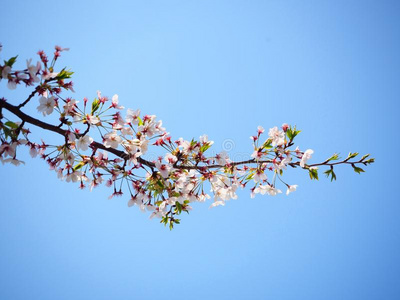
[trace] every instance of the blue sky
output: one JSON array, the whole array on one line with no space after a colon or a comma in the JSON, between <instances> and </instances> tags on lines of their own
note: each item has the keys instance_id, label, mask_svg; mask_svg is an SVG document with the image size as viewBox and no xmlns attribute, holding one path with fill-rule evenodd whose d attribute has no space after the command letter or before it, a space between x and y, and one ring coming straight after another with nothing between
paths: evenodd
<instances>
[{"instance_id":1,"label":"blue sky","mask_svg":"<svg viewBox=\"0 0 400 300\"><path fill-rule=\"evenodd\" d=\"M307 174L298 169L287 172L288 181L299 185L298 191L288 196L250 198L248 189L239 193L239 199L230 201L226 206L208 210L209 204L196 205L190 215L183 218L181 225L171 232L135 208L128 208L124 198L107 199L111 191L104 186L91 192L58 180L43 161L21 154L26 166L0 166L0 299L158 299L162 297L185 299L394 299L400 298L399 213L396 150L399 146L397 135L399 103L400 4L396 1L116 1L103 4L99 2L9 1L1 1L2 21L0 40L3 45L1 59L19 54L17 66L21 66L40 49L50 52L56 44L72 49L61 57L60 66L67 66L74 71L75 97L80 101L83 97L94 98L98 89L108 96L118 93L122 105L157 115L174 138L196 138L206 132L215 143L215 151L221 150L226 140L233 145L231 157L242 157L252 153L250 137L259 125L269 128L287 122L303 130L297 141L301 149L314 148L313 162L322 161L335 152L345 155L349 152L371 153L377 162L360 175L345 167L337 170L338 181L332 183L322 175L319 182L310 181ZM1 81L0 91L11 103L18 103L31 92L28 88L10 92ZM34 136L50 141L56 139L54 135L35 130ZM34 103L25 111L39 117Z\"/></svg>"}]
</instances>

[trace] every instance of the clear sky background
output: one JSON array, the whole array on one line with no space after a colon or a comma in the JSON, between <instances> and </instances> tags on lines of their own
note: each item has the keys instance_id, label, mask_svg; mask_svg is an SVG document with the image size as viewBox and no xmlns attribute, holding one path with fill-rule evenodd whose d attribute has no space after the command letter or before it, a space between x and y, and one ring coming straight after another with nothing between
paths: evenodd
<instances>
[{"instance_id":1,"label":"clear sky background","mask_svg":"<svg viewBox=\"0 0 400 300\"><path fill-rule=\"evenodd\" d=\"M59 181L42 160L29 158L26 150L19 152L26 166L0 165L0 299L376 299L400 299L400 219L398 161L399 138L397 133L400 89L400 1L109 1L107 5L97 1L4 1L0 2L1 19L0 40L3 45L1 60L19 54L18 67L24 67L26 58L37 58L36 52L41 49L51 53L55 44L71 48L60 60L59 67L68 66L74 71L75 99L94 98L98 89L108 96L118 93L122 105L157 115L174 138L190 139L207 133L218 152L227 141L232 144L231 156L240 158L252 153L250 137L259 125L268 128L287 122L303 130L297 141L302 149L312 148L316 152L311 162L321 161L337 151L345 156L349 152L371 153L377 162L360 175L345 166L337 169L338 181L332 183L322 175L319 182L310 181L307 174L298 169L288 171L286 177L290 183L299 185L298 191L288 196L250 198L248 189L239 193L239 199L230 201L226 206L208 210L209 203L194 205L194 209L172 232L136 208L127 208L128 197L107 199L112 190L102 186L92 192L79 190L77 185ZM1 95L13 103L20 103L32 90L8 91L3 80L0 84ZM37 139L54 140L54 135L38 131L31 125ZM38 117L36 97L26 111Z\"/></svg>"}]
</instances>

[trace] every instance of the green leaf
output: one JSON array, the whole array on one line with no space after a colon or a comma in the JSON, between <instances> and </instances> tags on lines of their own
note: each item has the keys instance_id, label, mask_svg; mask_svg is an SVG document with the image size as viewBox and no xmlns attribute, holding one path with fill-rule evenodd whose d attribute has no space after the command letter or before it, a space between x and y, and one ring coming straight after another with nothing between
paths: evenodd
<instances>
[{"instance_id":1,"label":"green leaf","mask_svg":"<svg viewBox=\"0 0 400 300\"><path fill-rule=\"evenodd\" d=\"M330 169L324 172L329 179L329 176L331 176L331 181L336 180L336 176L333 170L334 169Z\"/></svg>"},{"instance_id":2,"label":"green leaf","mask_svg":"<svg viewBox=\"0 0 400 300\"><path fill-rule=\"evenodd\" d=\"M331 181L335 180L336 182L336 176L334 172L332 170L332 174Z\"/></svg>"},{"instance_id":3,"label":"green leaf","mask_svg":"<svg viewBox=\"0 0 400 300\"><path fill-rule=\"evenodd\" d=\"M370 159L364 162L364 164L370 164L375 162L375 159L374 158L370 158Z\"/></svg>"},{"instance_id":4,"label":"green leaf","mask_svg":"<svg viewBox=\"0 0 400 300\"><path fill-rule=\"evenodd\" d=\"M367 155L362 156L361 161L364 161L368 156L369 158L370 154L365 154Z\"/></svg>"},{"instance_id":5,"label":"green leaf","mask_svg":"<svg viewBox=\"0 0 400 300\"><path fill-rule=\"evenodd\" d=\"M60 80L71 78L71 75L75 73L74 72L65 70L65 68L64 68L57 74L58 75L54 78Z\"/></svg>"},{"instance_id":6,"label":"green leaf","mask_svg":"<svg viewBox=\"0 0 400 300\"><path fill-rule=\"evenodd\" d=\"M192 147L196 145L197 144L197 140L196 142L192 137L191 144Z\"/></svg>"},{"instance_id":7,"label":"green leaf","mask_svg":"<svg viewBox=\"0 0 400 300\"><path fill-rule=\"evenodd\" d=\"M82 168L86 163L85 163L82 161L80 162L72 168L74 169L72 170L76 171Z\"/></svg>"},{"instance_id":8,"label":"green leaf","mask_svg":"<svg viewBox=\"0 0 400 300\"><path fill-rule=\"evenodd\" d=\"M160 221L160 223L163 223L165 227L166 225L167 224L169 219L168 216L164 216Z\"/></svg>"},{"instance_id":9,"label":"green leaf","mask_svg":"<svg viewBox=\"0 0 400 300\"><path fill-rule=\"evenodd\" d=\"M262 147L264 149L271 149L272 147L272 141L271 139L267 139L264 143Z\"/></svg>"},{"instance_id":10,"label":"green leaf","mask_svg":"<svg viewBox=\"0 0 400 300\"><path fill-rule=\"evenodd\" d=\"M352 153L350 152L346 160L347 160L351 159L355 157L360 153L354 152L356 153Z\"/></svg>"},{"instance_id":11,"label":"green leaf","mask_svg":"<svg viewBox=\"0 0 400 300\"><path fill-rule=\"evenodd\" d=\"M293 135L292 129L290 127L288 130L287 128L286 134L290 141L292 139Z\"/></svg>"},{"instance_id":12,"label":"green leaf","mask_svg":"<svg viewBox=\"0 0 400 300\"><path fill-rule=\"evenodd\" d=\"M327 162L334 160L338 160L339 158L338 154L337 153L333 154L328 160L327 158Z\"/></svg>"},{"instance_id":13,"label":"green leaf","mask_svg":"<svg viewBox=\"0 0 400 300\"><path fill-rule=\"evenodd\" d=\"M100 105L100 103L99 99L95 98L93 102L92 103L91 113L93 116L94 112L96 112L97 111Z\"/></svg>"},{"instance_id":14,"label":"green leaf","mask_svg":"<svg viewBox=\"0 0 400 300\"><path fill-rule=\"evenodd\" d=\"M309 175L311 180L315 179L318 180L318 171L319 170L315 169L310 168L309 171Z\"/></svg>"},{"instance_id":15,"label":"green leaf","mask_svg":"<svg viewBox=\"0 0 400 300\"><path fill-rule=\"evenodd\" d=\"M250 174L246 177L245 181L246 180L250 180L253 179L253 178L255 174L254 172Z\"/></svg>"},{"instance_id":16,"label":"green leaf","mask_svg":"<svg viewBox=\"0 0 400 300\"><path fill-rule=\"evenodd\" d=\"M162 222L164 225L165 227L168 222L168 218L169 220L168 216L164 216L160 221L161 224Z\"/></svg>"},{"instance_id":17,"label":"green leaf","mask_svg":"<svg viewBox=\"0 0 400 300\"><path fill-rule=\"evenodd\" d=\"M296 130L296 125L294 128L290 127L287 129L286 134L290 141L291 141L302 131Z\"/></svg>"},{"instance_id":18,"label":"green leaf","mask_svg":"<svg viewBox=\"0 0 400 300\"><path fill-rule=\"evenodd\" d=\"M5 136L6 140L10 135L11 137L12 133L10 129L6 127L1 128L3 129Z\"/></svg>"},{"instance_id":19,"label":"green leaf","mask_svg":"<svg viewBox=\"0 0 400 300\"><path fill-rule=\"evenodd\" d=\"M352 165L353 168L356 173L360 174L361 172L365 172L363 169L358 167L354 165Z\"/></svg>"},{"instance_id":20,"label":"green leaf","mask_svg":"<svg viewBox=\"0 0 400 300\"><path fill-rule=\"evenodd\" d=\"M164 185L162 181L159 179L160 180L156 180L158 181L156 182L158 186L162 189L164 189Z\"/></svg>"},{"instance_id":21,"label":"green leaf","mask_svg":"<svg viewBox=\"0 0 400 300\"><path fill-rule=\"evenodd\" d=\"M175 203L177 212L179 215L182 211L182 205L177 201Z\"/></svg>"},{"instance_id":22,"label":"green leaf","mask_svg":"<svg viewBox=\"0 0 400 300\"><path fill-rule=\"evenodd\" d=\"M16 56L11 58L7 61L4 61L5 65L11 67L12 67L14 63L15 63L18 56L18 55Z\"/></svg>"},{"instance_id":23,"label":"green leaf","mask_svg":"<svg viewBox=\"0 0 400 300\"><path fill-rule=\"evenodd\" d=\"M18 125L13 122L9 121L8 121L4 124L7 126L11 128L16 129L18 128Z\"/></svg>"},{"instance_id":24,"label":"green leaf","mask_svg":"<svg viewBox=\"0 0 400 300\"><path fill-rule=\"evenodd\" d=\"M204 145L200 147L200 152L204 153L204 152L208 150L211 146L208 142L207 144L204 144Z\"/></svg>"}]
</instances>

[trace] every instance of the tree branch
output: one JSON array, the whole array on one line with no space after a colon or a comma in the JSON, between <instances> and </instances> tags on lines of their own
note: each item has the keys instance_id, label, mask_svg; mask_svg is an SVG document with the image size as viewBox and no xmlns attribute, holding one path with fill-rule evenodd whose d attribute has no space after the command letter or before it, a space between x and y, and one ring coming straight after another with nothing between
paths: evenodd
<instances>
[{"instance_id":1,"label":"tree branch","mask_svg":"<svg viewBox=\"0 0 400 300\"><path fill-rule=\"evenodd\" d=\"M67 131L57 126L52 125L39 120L28 115L21 111L20 108L21 105L15 106L9 103L4 99L0 99L0 111L4 108L12 113L18 117L25 122L32 124L43 129L57 133L63 136L67 136ZM92 147L106 151L111 153L125 160L131 159L129 155L122 151L112 148L106 148L103 144L94 141L91 145ZM179 169L192 170L217 169L225 167L224 165L218 165L218 164L202 166L194 165L179 165L175 164L173 168ZM345 160L338 162L330 163L326 162L313 164L308 165L308 167L323 166L332 166L342 164L359 164L363 163L362 161L350 162ZM260 164L267 163L272 163L272 160L268 160L258 161L254 159L250 159L250 160L234 162L229 163L229 166L235 166L247 164L252 164L256 163ZM155 164L138 156L137 161L143 165L153 168L155 168ZM298 161L287 164L294 168L300 165ZM77 138L87 133L87 131L83 134L77 134ZM33 95L34 93L30 94Z\"/></svg>"},{"instance_id":2,"label":"tree branch","mask_svg":"<svg viewBox=\"0 0 400 300\"><path fill-rule=\"evenodd\" d=\"M30 116L21 111L18 107L10 104L3 99L0 102L0 108L3 108L9 111L27 123L29 123L46 130L50 131L55 132L63 136L67 135L67 131L58 127L44 122ZM107 151L121 158L125 159L129 159L129 155L119 150L112 148L107 148L102 144L97 142L93 142L92 145L93 147ZM155 165L154 163L150 162L139 157L137 161L150 167L154 167Z\"/></svg>"},{"instance_id":3,"label":"tree branch","mask_svg":"<svg viewBox=\"0 0 400 300\"><path fill-rule=\"evenodd\" d=\"M34 96L37 92L39 92L42 87L48 83L55 80L53 79L55 78L49 78L51 79L46 79L43 83L43 84L37 86L31 93L26 100L17 106L19 109L25 106Z\"/></svg>"},{"instance_id":4,"label":"tree branch","mask_svg":"<svg viewBox=\"0 0 400 300\"><path fill-rule=\"evenodd\" d=\"M26 105L39 90L40 88L40 86L37 86L28 97L25 101L17 106L17 108L20 108Z\"/></svg>"}]
</instances>

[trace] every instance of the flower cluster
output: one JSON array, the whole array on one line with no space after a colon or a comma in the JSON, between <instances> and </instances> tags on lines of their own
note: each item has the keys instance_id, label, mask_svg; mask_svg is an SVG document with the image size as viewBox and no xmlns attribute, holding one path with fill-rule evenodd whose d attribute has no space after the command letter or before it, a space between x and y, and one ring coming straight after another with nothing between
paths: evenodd
<instances>
[{"instance_id":1,"label":"flower cluster","mask_svg":"<svg viewBox=\"0 0 400 300\"><path fill-rule=\"evenodd\" d=\"M13 89L19 84L24 83L29 86L37 83L36 87L26 100L17 106L8 103L4 98L0 99L0 162L18 165L24 162L17 159L17 148L21 145L28 147L31 157L41 157L61 180L78 183L80 188L88 187L90 190L102 184L112 188L111 198L128 194L128 206L138 206L141 211L150 211L150 218L160 218L161 222L171 228L181 220L176 217L183 211L189 213L194 202L204 202L213 197L210 207L225 205L226 201L237 198L237 190L249 186L251 198L257 194L274 196L283 192L280 188L285 187L287 195L295 191L298 185L284 182L283 176L288 167L294 168L299 167L308 171L311 179L318 179L318 166L326 166L330 168L324 173L335 180L334 166L341 164L350 164L357 173L364 171L356 165L361 164L366 165L374 161L364 156L359 161L351 161L359 153L351 153L341 162L336 154L322 163L308 165L314 151L310 149L303 151L297 147L293 149L295 137L300 133L296 128L287 124L269 129L266 137L264 128L259 126L255 135L251 137L253 150L247 161L233 162L225 151L214 154L207 154L214 143L205 134L197 139L186 140L182 138L175 140L166 132L161 120L157 120L156 115L143 115L140 110L125 109L119 103L118 95L108 98L99 91L91 102L86 97L79 101L71 97L65 98L61 96L62 90L73 90L70 78L73 73L64 69L58 72L54 71L55 63L63 50L68 50L57 46L50 64L44 51L37 52L41 60L32 66L32 60L28 60L26 68L20 71L12 70L16 57L10 59L0 66L1 79L6 80L9 88ZM30 130L26 127L26 123L63 135L63 144L53 145L44 142L36 143L30 140ZM36 100L37 110L44 118L56 113L61 124L53 125L27 115L20 110L26 105ZM165 153L154 160L146 159L146 154L151 146ZM20 118L21 122L14 122L2 114L6 110Z\"/></svg>"}]
</instances>

